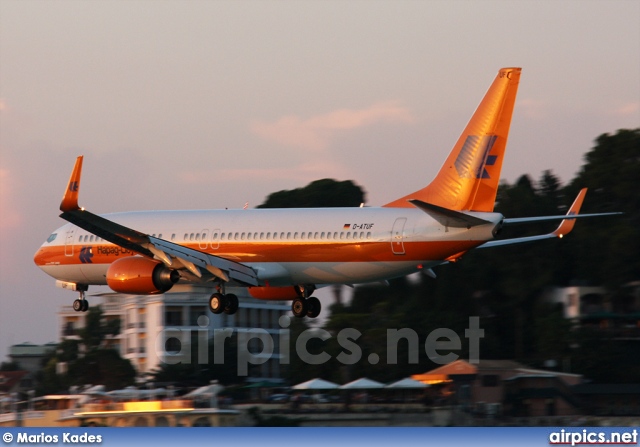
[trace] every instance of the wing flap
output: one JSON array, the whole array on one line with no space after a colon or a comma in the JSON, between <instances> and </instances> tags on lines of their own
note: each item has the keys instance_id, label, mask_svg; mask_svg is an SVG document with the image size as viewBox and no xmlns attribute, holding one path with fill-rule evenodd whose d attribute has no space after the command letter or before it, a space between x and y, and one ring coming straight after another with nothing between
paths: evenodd
<instances>
[{"instance_id":1,"label":"wing flap","mask_svg":"<svg viewBox=\"0 0 640 447\"><path fill-rule=\"evenodd\" d=\"M196 266L209 271L213 274L217 276L215 272L219 270L227 273L229 278L239 282L256 286L258 285L257 276L254 270L240 263L205 253L164 240L149 236L150 242L158 249L184 263L191 263ZM207 267L213 267L211 270Z\"/></svg>"}]
</instances>

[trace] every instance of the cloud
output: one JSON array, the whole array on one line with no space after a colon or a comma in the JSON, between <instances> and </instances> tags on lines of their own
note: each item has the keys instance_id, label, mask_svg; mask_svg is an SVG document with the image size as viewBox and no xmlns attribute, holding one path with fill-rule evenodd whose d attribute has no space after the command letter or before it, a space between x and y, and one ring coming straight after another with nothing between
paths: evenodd
<instances>
[{"instance_id":1,"label":"cloud","mask_svg":"<svg viewBox=\"0 0 640 447\"><path fill-rule=\"evenodd\" d=\"M182 183L201 186L209 184L220 183L226 183L243 179L251 179L252 182L259 182L279 180L284 178L302 182L306 184L312 179L331 177L332 178L348 178L351 173L342 166L331 162L324 161L313 161L315 162L304 163L293 168L289 166L270 168L251 168L229 169L220 170L215 176L212 176L210 170L192 170L179 172L178 177Z\"/></svg>"},{"instance_id":2,"label":"cloud","mask_svg":"<svg viewBox=\"0 0 640 447\"><path fill-rule=\"evenodd\" d=\"M517 100L516 106L517 114L521 115L530 119L539 120L544 118L547 114L547 105L544 101L536 99L530 98L523 98Z\"/></svg>"},{"instance_id":3,"label":"cloud","mask_svg":"<svg viewBox=\"0 0 640 447\"><path fill-rule=\"evenodd\" d=\"M640 102L630 102L619 107L615 109L611 112L612 115L621 116L626 116L637 115L640 111Z\"/></svg>"},{"instance_id":4,"label":"cloud","mask_svg":"<svg viewBox=\"0 0 640 447\"><path fill-rule=\"evenodd\" d=\"M377 103L365 109L341 109L306 119L295 116L285 116L274 122L254 121L251 126L251 131L265 140L273 141L286 146L308 149L314 151L319 151L326 148L334 136L340 132L361 128L380 123L390 123L395 122L412 123L414 119L410 111L395 101Z\"/></svg>"}]
</instances>

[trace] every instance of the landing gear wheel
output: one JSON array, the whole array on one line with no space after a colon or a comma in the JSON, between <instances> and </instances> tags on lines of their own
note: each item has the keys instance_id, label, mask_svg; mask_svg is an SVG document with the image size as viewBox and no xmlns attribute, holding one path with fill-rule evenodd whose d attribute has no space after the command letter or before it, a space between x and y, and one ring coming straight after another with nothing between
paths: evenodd
<instances>
[{"instance_id":1,"label":"landing gear wheel","mask_svg":"<svg viewBox=\"0 0 640 447\"><path fill-rule=\"evenodd\" d=\"M74 311L79 312L83 311L83 302L87 301L85 300L75 299L72 306Z\"/></svg>"},{"instance_id":2,"label":"landing gear wheel","mask_svg":"<svg viewBox=\"0 0 640 447\"><path fill-rule=\"evenodd\" d=\"M224 313L228 315L232 315L236 313L239 307L239 303L238 298L235 294L227 294L225 297L227 302L225 307L224 309Z\"/></svg>"},{"instance_id":3,"label":"landing gear wheel","mask_svg":"<svg viewBox=\"0 0 640 447\"><path fill-rule=\"evenodd\" d=\"M224 295L220 293L215 293L211 295L209 302L209 306L212 313L216 314L220 314L224 311L227 304L227 301Z\"/></svg>"},{"instance_id":4,"label":"landing gear wheel","mask_svg":"<svg viewBox=\"0 0 640 447\"><path fill-rule=\"evenodd\" d=\"M300 318L302 318L307 315L308 309L307 300L303 298L296 298L292 303L292 311L295 317Z\"/></svg>"},{"instance_id":5,"label":"landing gear wheel","mask_svg":"<svg viewBox=\"0 0 640 447\"><path fill-rule=\"evenodd\" d=\"M314 318L318 317L321 311L321 304L318 298L314 297L310 297L306 300L307 308L308 306L307 315L310 318Z\"/></svg>"},{"instance_id":6,"label":"landing gear wheel","mask_svg":"<svg viewBox=\"0 0 640 447\"><path fill-rule=\"evenodd\" d=\"M81 311L84 312L88 311L89 307L89 305L88 300L84 299L82 301L81 299L82 305Z\"/></svg>"}]
</instances>

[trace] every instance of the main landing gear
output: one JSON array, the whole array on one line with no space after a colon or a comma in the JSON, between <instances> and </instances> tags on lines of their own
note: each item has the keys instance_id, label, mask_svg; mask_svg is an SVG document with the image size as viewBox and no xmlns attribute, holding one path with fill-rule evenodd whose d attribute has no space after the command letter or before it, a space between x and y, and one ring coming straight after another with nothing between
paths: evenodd
<instances>
[{"instance_id":1,"label":"main landing gear","mask_svg":"<svg viewBox=\"0 0 640 447\"><path fill-rule=\"evenodd\" d=\"M88 286L83 288L76 289L78 290L80 295L79 299L74 300L73 304L72 306L74 311L79 312L84 312L88 311L89 307L89 304L86 298L85 293L88 289Z\"/></svg>"},{"instance_id":2,"label":"main landing gear","mask_svg":"<svg viewBox=\"0 0 640 447\"><path fill-rule=\"evenodd\" d=\"M224 313L228 315L232 315L236 313L239 307L239 303L238 298L235 294L225 294L218 292L212 294L209 300L209 305L211 312L215 314L219 314Z\"/></svg>"},{"instance_id":3,"label":"main landing gear","mask_svg":"<svg viewBox=\"0 0 640 447\"><path fill-rule=\"evenodd\" d=\"M315 286L298 286L296 289L300 296L292 301L292 312L296 318L302 318L306 316L310 318L314 318L318 317L321 311L321 304L318 298L308 295L311 295L315 289Z\"/></svg>"}]
</instances>

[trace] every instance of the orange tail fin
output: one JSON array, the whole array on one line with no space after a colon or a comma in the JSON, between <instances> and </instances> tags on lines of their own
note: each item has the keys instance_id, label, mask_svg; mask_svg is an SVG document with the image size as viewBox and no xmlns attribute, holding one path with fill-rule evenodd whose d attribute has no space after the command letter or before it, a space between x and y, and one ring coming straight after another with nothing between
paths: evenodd
<instances>
[{"instance_id":1,"label":"orange tail fin","mask_svg":"<svg viewBox=\"0 0 640 447\"><path fill-rule=\"evenodd\" d=\"M385 205L387 207L412 207L408 200L418 200L449 209L489 212L493 211L512 115L521 72L521 68L505 68L501 69L434 180L424 188Z\"/></svg>"}]
</instances>

